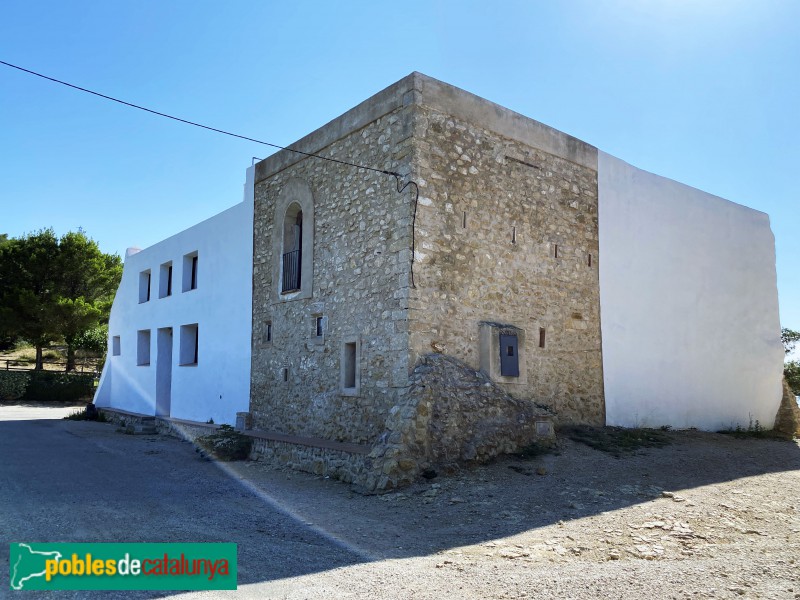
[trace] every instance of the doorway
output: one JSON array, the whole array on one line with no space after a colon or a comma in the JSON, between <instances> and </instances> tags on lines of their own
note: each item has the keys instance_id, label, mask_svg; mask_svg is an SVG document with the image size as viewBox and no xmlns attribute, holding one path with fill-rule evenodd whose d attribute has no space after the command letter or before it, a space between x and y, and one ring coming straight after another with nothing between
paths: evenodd
<instances>
[{"instance_id":1,"label":"doorway","mask_svg":"<svg viewBox=\"0 0 800 600\"><path fill-rule=\"evenodd\" d=\"M157 336L157 354L156 377L156 401L155 416L170 416L171 404L172 355L173 341L173 332L172 328L159 328Z\"/></svg>"}]
</instances>

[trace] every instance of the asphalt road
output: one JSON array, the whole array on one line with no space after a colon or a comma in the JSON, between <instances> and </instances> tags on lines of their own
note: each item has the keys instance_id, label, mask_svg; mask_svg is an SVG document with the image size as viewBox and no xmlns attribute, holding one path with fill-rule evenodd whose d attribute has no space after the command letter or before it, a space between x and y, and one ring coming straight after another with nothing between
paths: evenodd
<instances>
[{"instance_id":1,"label":"asphalt road","mask_svg":"<svg viewBox=\"0 0 800 600\"><path fill-rule=\"evenodd\" d=\"M268 495L244 484L241 477L212 462L202 460L189 443L163 436L128 436L117 432L115 425L60 420L61 413L50 412L56 419L43 419L41 413L0 406L0 565L0 597L18 596L9 590L9 542L232 542L238 544L238 585L279 591L281 580L365 561L363 554L319 533L270 500ZM26 592L25 598L166 597L170 592Z\"/></svg>"}]
</instances>

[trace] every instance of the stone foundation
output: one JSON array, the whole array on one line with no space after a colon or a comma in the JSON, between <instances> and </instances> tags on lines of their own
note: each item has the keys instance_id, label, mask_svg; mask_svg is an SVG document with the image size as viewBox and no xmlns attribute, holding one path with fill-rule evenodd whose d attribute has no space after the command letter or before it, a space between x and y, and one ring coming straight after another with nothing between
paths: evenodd
<instances>
[{"instance_id":1,"label":"stone foundation","mask_svg":"<svg viewBox=\"0 0 800 600\"><path fill-rule=\"evenodd\" d=\"M800 408L797 403L795 395L790 388L785 378L783 379L783 394L782 401L775 420L774 430L789 436L800 436Z\"/></svg>"},{"instance_id":2,"label":"stone foundation","mask_svg":"<svg viewBox=\"0 0 800 600\"><path fill-rule=\"evenodd\" d=\"M254 460L262 461L322 476L327 476L348 483L353 483L364 485L368 476L365 462L366 454L304 445L253 436L254 440L250 458Z\"/></svg>"},{"instance_id":3,"label":"stone foundation","mask_svg":"<svg viewBox=\"0 0 800 600\"><path fill-rule=\"evenodd\" d=\"M549 444L553 442L552 414L544 407L513 397L481 372L450 356L431 354L421 358L413 372L409 392L403 401L392 408L377 442L371 446L254 430L240 432L254 439L250 458L352 483L368 492L385 491L411 484L425 469L447 472L465 464L485 462L501 454L514 452L532 444ZM158 433L176 436L190 441L213 432L219 426L166 418L155 418L103 407L103 412L109 420L132 430L153 419Z\"/></svg>"},{"instance_id":4,"label":"stone foundation","mask_svg":"<svg viewBox=\"0 0 800 600\"><path fill-rule=\"evenodd\" d=\"M437 354L430 354L420 359L411 377L411 387L404 403L392 408L386 422L385 430L370 452L367 463L367 476L363 483L367 489L386 490L412 483L423 470L448 471L458 465L485 462L501 454L511 453L535 443L548 444L553 443L552 412L529 401L513 397L485 375L453 357Z\"/></svg>"}]
</instances>

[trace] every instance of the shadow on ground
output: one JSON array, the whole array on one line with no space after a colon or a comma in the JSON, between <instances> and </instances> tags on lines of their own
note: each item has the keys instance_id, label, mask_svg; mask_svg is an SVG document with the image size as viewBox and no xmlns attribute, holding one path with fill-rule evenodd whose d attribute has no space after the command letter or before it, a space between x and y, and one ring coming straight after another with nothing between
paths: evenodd
<instances>
[{"instance_id":1,"label":"shadow on ground","mask_svg":"<svg viewBox=\"0 0 800 600\"><path fill-rule=\"evenodd\" d=\"M200 459L191 444L166 436L124 436L111 424L42 419L27 421L0 421L0 524L5 542L236 542L239 548L239 585L288 578L374 560L427 555L446 549L490 541L565 521L586 518L662 497L664 491L688 494L687 490L766 474L800 470L800 447L794 442L744 439L696 432L667 433L672 444L617 458L569 440L562 441L560 452L526 459L511 457L383 496L361 496L342 483L253 463L218 464ZM0 561L8 565L8 543L0 545ZM125 597L158 597L172 594L149 592ZM0 587L7 589L7 566Z\"/></svg>"}]
</instances>

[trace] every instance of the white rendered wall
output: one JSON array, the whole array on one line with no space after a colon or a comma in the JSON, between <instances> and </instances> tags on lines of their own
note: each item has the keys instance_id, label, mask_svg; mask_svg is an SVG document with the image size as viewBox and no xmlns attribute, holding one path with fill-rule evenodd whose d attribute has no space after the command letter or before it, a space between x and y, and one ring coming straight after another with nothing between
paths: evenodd
<instances>
[{"instance_id":1,"label":"white rendered wall","mask_svg":"<svg viewBox=\"0 0 800 600\"><path fill-rule=\"evenodd\" d=\"M749 425L751 419L771 429L780 403L783 353L780 341L774 241L767 215L662 177L635 168L601 151L598 158L601 326L607 425L634 426L667 426L713 430Z\"/></svg>"},{"instance_id":2,"label":"white rendered wall","mask_svg":"<svg viewBox=\"0 0 800 600\"><path fill-rule=\"evenodd\" d=\"M155 414L156 372L158 357L158 329L172 327L171 408L169 416L196 421L234 424L236 411L249 411L251 326L252 318L253 167L248 169L243 202L213 217L141 251L131 250L126 257L122 279L114 301L109 322L109 348L108 357L95 398L97 406L108 406L149 415ZM199 331L198 364L190 366L180 366L180 327L196 323ZM197 288L183 293L183 256L193 252L198 253ZM151 360L149 366L137 366L137 330L151 329ZM160 265L169 261L173 264L172 296L159 298ZM152 273L150 302L139 303L139 275L148 268ZM121 355L113 356L111 339L120 335Z\"/></svg>"}]
</instances>

